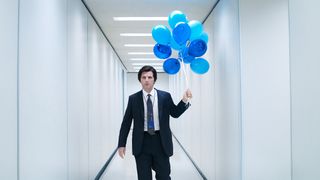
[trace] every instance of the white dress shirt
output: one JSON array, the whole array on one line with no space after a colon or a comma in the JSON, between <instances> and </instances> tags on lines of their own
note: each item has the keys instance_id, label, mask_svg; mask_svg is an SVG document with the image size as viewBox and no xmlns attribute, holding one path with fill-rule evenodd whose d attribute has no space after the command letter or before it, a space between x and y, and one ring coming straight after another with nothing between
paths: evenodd
<instances>
[{"instance_id":1,"label":"white dress shirt","mask_svg":"<svg viewBox=\"0 0 320 180\"><path fill-rule=\"evenodd\" d=\"M144 110L144 131L146 131L148 130L147 121L147 104L148 94L152 95L150 97L153 107L154 125L155 131L160 130L159 119L158 104L158 100L157 91L153 88L151 92L149 93L147 93L144 89L143 92Z\"/></svg>"}]
</instances>

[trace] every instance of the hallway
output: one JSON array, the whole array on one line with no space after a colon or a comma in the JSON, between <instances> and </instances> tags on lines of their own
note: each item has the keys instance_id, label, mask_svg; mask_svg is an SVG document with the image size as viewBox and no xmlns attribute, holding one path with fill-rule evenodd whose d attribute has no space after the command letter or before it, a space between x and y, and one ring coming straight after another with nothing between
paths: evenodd
<instances>
[{"instance_id":1,"label":"hallway","mask_svg":"<svg viewBox=\"0 0 320 180\"><path fill-rule=\"evenodd\" d=\"M174 154L171 159L172 180L320 180L320 174L320 82L320 55L319 51L320 33L320 1L310 0L271 0L265 1L241 0L157 0L11 0L1 2L0 10L0 180L137 180L134 158L131 154L131 137L128 138L127 154L124 160L112 155L117 150L120 128L128 102L128 96L142 90L137 71L144 65L151 65L157 70L158 75L154 88L171 93L173 103L178 104L188 88L192 93L191 107L178 118L166 119L165 124L174 135ZM191 43L199 39L184 41L177 48L173 46L176 41L172 32L181 21L172 26L169 22L170 13L180 9L186 16L184 24L191 29L192 21L198 21L199 29L209 37L202 45L207 48L205 53L196 57L206 59L210 67L205 74L195 72L190 62L181 61L181 57L187 57ZM165 44L170 56L161 60L155 54L155 49L160 43L152 36L153 26L162 25L168 28ZM176 74L165 73L163 65L170 58L176 58L175 67L181 67ZM103 166L113 157L105 172ZM162 107L174 107L169 104Z\"/></svg>"}]
</instances>

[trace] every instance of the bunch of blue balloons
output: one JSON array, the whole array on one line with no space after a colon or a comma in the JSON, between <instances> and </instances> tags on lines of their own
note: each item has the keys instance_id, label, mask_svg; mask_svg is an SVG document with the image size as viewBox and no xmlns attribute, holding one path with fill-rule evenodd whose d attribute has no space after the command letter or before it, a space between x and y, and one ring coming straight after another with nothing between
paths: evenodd
<instances>
[{"instance_id":1,"label":"bunch of blue balloons","mask_svg":"<svg viewBox=\"0 0 320 180\"><path fill-rule=\"evenodd\" d=\"M153 39L157 42L153 49L155 56L161 59L166 59L163 64L163 68L166 73L171 74L176 74L180 69L180 62L187 64L189 64L192 71L198 74L202 74L206 73L209 69L209 65L208 61L200 57L206 53L207 49L208 36L206 32L204 32L201 22L194 20L188 21L186 15L180 11L173 11L168 18L168 22L172 30L172 33L165 25L158 25L152 28L152 35ZM169 58L172 53L172 49L177 50L179 57L177 58Z\"/></svg>"}]
</instances>

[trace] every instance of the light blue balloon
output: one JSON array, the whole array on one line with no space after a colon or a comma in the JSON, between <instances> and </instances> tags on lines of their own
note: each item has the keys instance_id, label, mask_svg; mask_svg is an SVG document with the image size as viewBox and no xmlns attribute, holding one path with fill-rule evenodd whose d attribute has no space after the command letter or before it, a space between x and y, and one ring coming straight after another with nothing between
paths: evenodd
<instances>
[{"instance_id":1,"label":"light blue balloon","mask_svg":"<svg viewBox=\"0 0 320 180\"><path fill-rule=\"evenodd\" d=\"M194 37L191 39L190 37L190 41L197 40L195 39L200 39L206 42L207 44L208 42L208 34L206 32L202 32L198 37Z\"/></svg>"},{"instance_id":2,"label":"light blue balloon","mask_svg":"<svg viewBox=\"0 0 320 180\"><path fill-rule=\"evenodd\" d=\"M206 32L202 32L200 35L200 38L198 39L201 39L205 41L207 44L208 42L208 34Z\"/></svg>"},{"instance_id":3,"label":"light blue balloon","mask_svg":"<svg viewBox=\"0 0 320 180\"><path fill-rule=\"evenodd\" d=\"M166 73L171 74L169 75L176 74L178 71L179 73L180 67L180 63L178 59L174 58L170 58L166 60L165 61L163 64L163 68Z\"/></svg>"},{"instance_id":4,"label":"light blue balloon","mask_svg":"<svg viewBox=\"0 0 320 180\"><path fill-rule=\"evenodd\" d=\"M202 58L197 58L193 60L190 65L191 70L196 73L201 75L207 72L208 72L210 66L207 60L206 60Z\"/></svg>"},{"instance_id":5,"label":"light blue balloon","mask_svg":"<svg viewBox=\"0 0 320 180\"><path fill-rule=\"evenodd\" d=\"M160 44L166 45L169 44L169 43L171 39L171 35L170 31L166 26L162 25L159 25L155 26L152 30L152 36L155 41Z\"/></svg>"},{"instance_id":6,"label":"light blue balloon","mask_svg":"<svg viewBox=\"0 0 320 180\"><path fill-rule=\"evenodd\" d=\"M176 11L174 11L170 14L168 18L168 22L171 28L174 29L177 23L182 22L188 23L187 22L187 18L185 14L180 11L174 10Z\"/></svg>"},{"instance_id":7,"label":"light blue balloon","mask_svg":"<svg viewBox=\"0 0 320 180\"><path fill-rule=\"evenodd\" d=\"M194 20L190 21L189 20L188 24L191 29L191 34L190 39L195 39L200 36L200 35L203 31L203 28L201 22Z\"/></svg>"},{"instance_id":8,"label":"light blue balloon","mask_svg":"<svg viewBox=\"0 0 320 180\"><path fill-rule=\"evenodd\" d=\"M191 34L191 30L188 24L184 22L179 22L179 24L178 22L173 30L172 35L174 40L180 45L184 45L189 39Z\"/></svg>"}]
</instances>

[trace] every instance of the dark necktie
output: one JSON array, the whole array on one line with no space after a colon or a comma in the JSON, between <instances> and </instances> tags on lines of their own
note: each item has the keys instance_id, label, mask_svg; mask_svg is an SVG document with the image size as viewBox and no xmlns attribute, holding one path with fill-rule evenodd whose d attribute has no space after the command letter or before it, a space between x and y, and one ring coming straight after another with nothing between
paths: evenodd
<instances>
[{"instance_id":1,"label":"dark necktie","mask_svg":"<svg viewBox=\"0 0 320 180\"><path fill-rule=\"evenodd\" d=\"M154 129L154 124L153 109L153 105L151 101L151 97L150 99L151 94L148 94L147 105L147 119L148 133L152 135L155 134Z\"/></svg>"}]
</instances>

